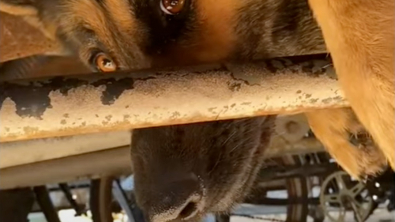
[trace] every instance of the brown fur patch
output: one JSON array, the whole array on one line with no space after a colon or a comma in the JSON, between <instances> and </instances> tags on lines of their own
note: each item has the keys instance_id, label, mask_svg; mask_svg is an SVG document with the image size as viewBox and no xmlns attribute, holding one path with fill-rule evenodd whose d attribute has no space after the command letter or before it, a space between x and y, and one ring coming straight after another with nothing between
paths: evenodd
<instances>
[{"instance_id":1,"label":"brown fur patch","mask_svg":"<svg viewBox=\"0 0 395 222\"><path fill-rule=\"evenodd\" d=\"M60 21L62 29L71 38L80 38L74 40L80 44L78 48L80 56L85 63L90 59L93 48L97 48L112 57L119 69L129 69L147 67L149 62L142 54L136 43L142 36L135 36L136 30L136 26L134 17L126 0L114 1L116 0L105 0L104 7L95 1L88 1L68 0L64 5L64 19ZM78 28L81 28L81 26L94 32L94 36L82 38L80 36L76 37L75 32L79 32Z\"/></svg>"},{"instance_id":2,"label":"brown fur patch","mask_svg":"<svg viewBox=\"0 0 395 222\"><path fill-rule=\"evenodd\" d=\"M130 9L129 1L127 0L105 0L104 3L106 7L106 9L111 17L114 24L118 26L120 30L125 31L128 33L133 33L133 31L137 28L135 23L135 19L133 13Z\"/></svg>"},{"instance_id":3,"label":"brown fur patch","mask_svg":"<svg viewBox=\"0 0 395 222\"><path fill-rule=\"evenodd\" d=\"M382 171L386 165L386 160L380 149L370 143L366 145L361 143L357 147L350 142L350 136L355 136L363 130L363 128L356 118L352 110L348 108L341 108L339 109L324 109L306 113L308 121L312 130L318 139L322 142L326 149L342 168L355 178L360 178L364 175L374 175Z\"/></svg>"},{"instance_id":4,"label":"brown fur patch","mask_svg":"<svg viewBox=\"0 0 395 222\"><path fill-rule=\"evenodd\" d=\"M36 16L37 14L37 9L32 6L23 6L7 4L6 2L0 1L0 11L4 12L8 14L19 16Z\"/></svg>"},{"instance_id":5,"label":"brown fur patch","mask_svg":"<svg viewBox=\"0 0 395 222\"><path fill-rule=\"evenodd\" d=\"M358 118L372 136L388 160L392 168L395 169L395 107L394 44L395 6L393 0L344 0L340 1L326 0L310 0L309 3L322 30L327 47L331 54L338 77L343 90ZM340 146L336 152L341 154L344 148ZM350 161L344 165L351 167L354 162ZM325 137L332 137L330 131Z\"/></svg>"},{"instance_id":6,"label":"brown fur patch","mask_svg":"<svg viewBox=\"0 0 395 222\"><path fill-rule=\"evenodd\" d=\"M234 49L237 38L236 33L234 33L234 26L237 21L237 13L242 4L240 1L216 0L214 4L212 0L200 0L194 2L200 27L198 30L195 30L195 34L190 41L196 45L195 49L196 53L195 55L197 60L202 62L217 61L228 57Z\"/></svg>"},{"instance_id":7,"label":"brown fur patch","mask_svg":"<svg viewBox=\"0 0 395 222\"><path fill-rule=\"evenodd\" d=\"M64 14L62 19L60 22L64 33L73 33L78 27L82 26L94 31L98 38L106 45L112 45L111 41L111 36L108 30L107 26L106 17L97 2L93 1L88 1L70 0L64 2ZM69 36L72 37L72 35Z\"/></svg>"}]
</instances>

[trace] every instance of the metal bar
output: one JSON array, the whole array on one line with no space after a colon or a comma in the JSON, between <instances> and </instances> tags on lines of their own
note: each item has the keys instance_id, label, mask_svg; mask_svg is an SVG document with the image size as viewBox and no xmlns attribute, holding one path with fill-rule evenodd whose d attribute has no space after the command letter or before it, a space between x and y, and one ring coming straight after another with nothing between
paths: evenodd
<instances>
[{"instance_id":1,"label":"metal bar","mask_svg":"<svg viewBox=\"0 0 395 222\"><path fill-rule=\"evenodd\" d=\"M255 201L247 201L244 203L256 205L277 206L285 206L297 204L301 204L318 205L319 203L319 198L309 197L311 198L299 197L282 199L278 198L273 198L261 197L259 200Z\"/></svg>"},{"instance_id":2,"label":"metal bar","mask_svg":"<svg viewBox=\"0 0 395 222\"><path fill-rule=\"evenodd\" d=\"M129 199L128 198L126 194L123 190L119 181L120 180L114 180L112 184L112 193L114 197L121 207L125 212L128 218L128 222L136 222L134 219L133 209L131 208Z\"/></svg>"},{"instance_id":3,"label":"metal bar","mask_svg":"<svg viewBox=\"0 0 395 222\"><path fill-rule=\"evenodd\" d=\"M35 186L44 184L64 182L87 178L96 178L100 176L127 173L131 173L130 162L130 149L128 145L122 148L118 148L76 155L77 153L73 155L65 153L66 157L39 162L0 169L0 189L9 189L17 187ZM316 140L312 138L305 138L285 148L276 146L270 147L264 155L268 158L283 155L291 150L294 152L309 152L324 151L321 144ZM49 150L42 150L37 154L53 153L57 153ZM21 156L29 155L34 152L34 149L29 149L32 151L26 154L16 151ZM50 148L58 145L55 143L47 148ZM4 156L0 151L0 157Z\"/></svg>"},{"instance_id":4,"label":"metal bar","mask_svg":"<svg viewBox=\"0 0 395 222\"><path fill-rule=\"evenodd\" d=\"M145 127L179 124L281 113L286 114L298 113L313 109L343 107L349 105L339 89L331 63L324 55L275 59L240 65L232 64L210 65L174 71L174 69L144 71L106 75L100 74L0 82L0 141L2 142L99 132L103 132Z\"/></svg>"},{"instance_id":5,"label":"metal bar","mask_svg":"<svg viewBox=\"0 0 395 222\"><path fill-rule=\"evenodd\" d=\"M42 33L19 17L14 16L1 12L0 15L0 58L0 62L2 62L33 55L42 54L60 54L61 50L60 45L56 42L49 39L45 37Z\"/></svg>"},{"instance_id":6,"label":"metal bar","mask_svg":"<svg viewBox=\"0 0 395 222\"><path fill-rule=\"evenodd\" d=\"M123 146L128 147L131 142L130 133L127 131L122 131L120 132L115 132L88 134L65 137L60 137L30 140L19 141L3 143L0 144L0 169L12 167L55 159L78 155L115 148ZM322 144L316 138L302 138L301 140L291 143L277 136L273 136L271 145L266 151L265 155L267 158L279 156L286 154L291 155L295 155L307 153L311 153L324 151Z\"/></svg>"},{"instance_id":7,"label":"metal bar","mask_svg":"<svg viewBox=\"0 0 395 222\"><path fill-rule=\"evenodd\" d=\"M36 199L45 217L48 222L61 222L56 209L55 208L49 195L49 193L46 187L47 186L38 186L33 188L34 192L36 196Z\"/></svg>"},{"instance_id":8,"label":"metal bar","mask_svg":"<svg viewBox=\"0 0 395 222\"><path fill-rule=\"evenodd\" d=\"M54 76L69 75L85 73L91 73L87 67L77 58L73 57L59 56L35 55L33 56L25 57L18 59L8 61L1 63L0 70L0 82L3 81L21 79L44 77Z\"/></svg>"},{"instance_id":9,"label":"metal bar","mask_svg":"<svg viewBox=\"0 0 395 222\"><path fill-rule=\"evenodd\" d=\"M130 148L128 147L114 149L85 154L47 161L2 169L0 171L0 189L10 189L19 187L36 186L40 185L72 181L80 180L88 178L97 178L110 175L131 174L132 170L130 164Z\"/></svg>"},{"instance_id":10,"label":"metal bar","mask_svg":"<svg viewBox=\"0 0 395 222\"><path fill-rule=\"evenodd\" d=\"M67 183L60 183L58 184L63 193L70 205L75 211L76 212L75 216L77 216L86 215L86 211L87 211L84 205L79 205L73 197L72 194L71 190Z\"/></svg>"},{"instance_id":11,"label":"metal bar","mask_svg":"<svg viewBox=\"0 0 395 222\"><path fill-rule=\"evenodd\" d=\"M98 151L115 148L123 146L127 146L130 144L131 140L130 132L126 131L119 132L112 132L88 134L64 137L60 137L39 139L18 141L12 142L0 143L0 169L21 165L45 161L52 159L62 158L68 156L78 155Z\"/></svg>"},{"instance_id":12,"label":"metal bar","mask_svg":"<svg viewBox=\"0 0 395 222\"><path fill-rule=\"evenodd\" d=\"M275 167L270 167L262 169L259 173L259 182L267 182L275 180L283 179L304 178L315 176L326 176L333 172L341 170L341 169L337 163L319 163L321 164L307 165L300 166L296 165L283 166Z\"/></svg>"}]
</instances>

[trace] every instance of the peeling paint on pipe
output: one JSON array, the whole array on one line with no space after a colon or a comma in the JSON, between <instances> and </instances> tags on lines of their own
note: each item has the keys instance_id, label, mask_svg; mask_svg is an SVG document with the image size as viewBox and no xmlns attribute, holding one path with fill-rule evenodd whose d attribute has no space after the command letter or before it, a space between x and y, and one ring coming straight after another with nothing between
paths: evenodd
<instances>
[{"instance_id":1,"label":"peeling paint on pipe","mask_svg":"<svg viewBox=\"0 0 395 222\"><path fill-rule=\"evenodd\" d=\"M0 82L0 142L74 135L79 134L125 130L136 128L177 124L236 118L279 113L285 114L298 113L313 109L349 106L339 89L331 63L324 55L274 59L241 65L233 64L212 65L183 69L153 70L112 74L98 74L62 77L54 77L31 80L21 80Z\"/></svg>"}]
</instances>

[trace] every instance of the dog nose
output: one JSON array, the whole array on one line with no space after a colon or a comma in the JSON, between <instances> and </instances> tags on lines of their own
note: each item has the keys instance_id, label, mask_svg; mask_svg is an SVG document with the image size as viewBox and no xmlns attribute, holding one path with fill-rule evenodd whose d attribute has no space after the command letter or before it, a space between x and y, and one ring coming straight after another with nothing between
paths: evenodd
<instances>
[{"instance_id":1,"label":"dog nose","mask_svg":"<svg viewBox=\"0 0 395 222\"><path fill-rule=\"evenodd\" d=\"M187 220L193 217L198 213L202 203L202 192L198 177L194 174L191 174L181 179L169 181L159 184L159 189L155 192L151 194L155 195L154 201L150 201L147 211L149 217L151 222L166 222L176 220Z\"/></svg>"}]
</instances>

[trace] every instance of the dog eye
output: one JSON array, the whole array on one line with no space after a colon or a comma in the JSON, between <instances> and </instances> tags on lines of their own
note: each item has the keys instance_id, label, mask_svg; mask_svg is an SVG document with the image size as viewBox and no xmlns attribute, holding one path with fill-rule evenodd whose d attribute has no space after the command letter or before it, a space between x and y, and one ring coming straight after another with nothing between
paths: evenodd
<instances>
[{"instance_id":1,"label":"dog eye","mask_svg":"<svg viewBox=\"0 0 395 222\"><path fill-rule=\"evenodd\" d=\"M167 14L172 15L178 14L183 8L185 4L185 0L160 0L160 6L162 11Z\"/></svg>"},{"instance_id":2,"label":"dog eye","mask_svg":"<svg viewBox=\"0 0 395 222\"><path fill-rule=\"evenodd\" d=\"M99 70L102 72L112 72L117 70L117 67L115 63L109 56L104 53L101 52L96 55L93 62L94 62L94 64L97 68Z\"/></svg>"}]
</instances>

